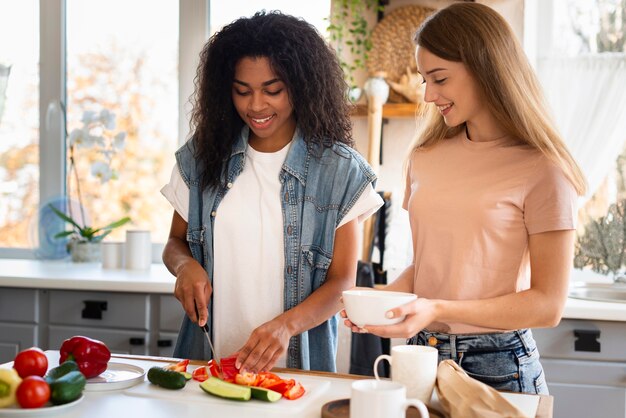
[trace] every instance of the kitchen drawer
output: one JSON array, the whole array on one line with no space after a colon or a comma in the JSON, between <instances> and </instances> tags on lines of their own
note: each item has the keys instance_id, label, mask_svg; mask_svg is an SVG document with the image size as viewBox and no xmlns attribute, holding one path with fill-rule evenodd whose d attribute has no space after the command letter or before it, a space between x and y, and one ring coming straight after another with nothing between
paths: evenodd
<instances>
[{"instance_id":1,"label":"kitchen drawer","mask_svg":"<svg viewBox=\"0 0 626 418\"><path fill-rule=\"evenodd\" d=\"M4 324L0 323L0 364L7 362L12 361L19 351L31 347L36 346L38 342L37 340L38 326L34 325L8 324Z\"/></svg>"},{"instance_id":2,"label":"kitchen drawer","mask_svg":"<svg viewBox=\"0 0 626 418\"><path fill-rule=\"evenodd\" d=\"M619 361L626 362L626 323L620 322L565 319L557 327L546 329L533 329L532 331L540 351L541 356L545 358L578 359L605 361ZM579 333L579 345L577 348L575 332ZM599 337L595 338L594 334L599 332ZM584 345L581 340L588 340ZM597 341L599 345L593 342Z\"/></svg>"},{"instance_id":3,"label":"kitchen drawer","mask_svg":"<svg viewBox=\"0 0 626 418\"><path fill-rule=\"evenodd\" d=\"M121 330L99 329L83 327L72 327L51 325L49 328L49 349L59 350L63 341L74 336L80 335L99 340L104 342L112 353L125 354L148 355L148 350L149 334L146 332L127 330Z\"/></svg>"},{"instance_id":4,"label":"kitchen drawer","mask_svg":"<svg viewBox=\"0 0 626 418\"><path fill-rule=\"evenodd\" d=\"M39 305L38 291L34 289L4 288L0 288L0 321L15 322L25 322L32 323L37 322Z\"/></svg>"},{"instance_id":5,"label":"kitchen drawer","mask_svg":"<svg viewBox=\"0 0 626 418\"><path fill-rule=\"evenodd\" d=\"M556 384L547 383L550 393L554 398L554 407L553 418L573 418L577 417L586 418L624 418L626 415L626 390L618 387L586 385Z\"/></svg>"},{"instance_id":6,"label":"kitchen drawer","mask_svg":"<svg viewBox=\"0 0 626 418\"><path fill-rule=\"evenodd\" d=\"M159 330L164 331L169 331L178 332L180 328L185 313L179 301L174 296L168 295L162 295L159 297L160 301Z\"/></svg>"},{"instance_id":7,"label":"kitchen drawer","mask_svg":"<svg viewBox=\"0 0 626 418\"><path fill-rule=\"evenodd\" d=\"M119 328L149 330L149 296L144 294L107 292L57 291L50 291L49 320L51 324L77 325L91 327Z\"/></svg>"},{"instance_id":8,"label":"kitchen drawer","mask_svg":"<svg viewBox=\"0 0 626 418\"><path fill-rule=\"evenodd\" d=\"M163 357L172 357L177 340L178 335L177 333L159 332L156 343L157 344L156 355Z\"/></svg>"},{"instance_id":9,"label":"kitchen drawer","mask_svg":"<svg viewBox=\"0 0 626 418\"><path fill-rule=\"evenodd\" d=\"M584 385L597 385L623 387L626 391L626 363L620 362L589 361L585 360L566 360L547 358L541 358L541 362L545 373L546 379L550 384L555 383L581 384Z\"/></svg>"}]
</instances>

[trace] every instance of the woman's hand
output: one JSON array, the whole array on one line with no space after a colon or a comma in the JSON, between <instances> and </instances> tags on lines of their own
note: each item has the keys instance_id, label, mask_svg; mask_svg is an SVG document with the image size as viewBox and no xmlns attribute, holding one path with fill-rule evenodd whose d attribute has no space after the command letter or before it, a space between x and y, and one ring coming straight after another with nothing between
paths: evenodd
<instances>
[{"instance_id":1,"label":"woman's hand","mask_svg":"<svg viewBox=\"0 0 626 418\"><path fill-rule=\"evenodd\" d=\"M288 347L289 341L292 335L289 330L285 322L279 317L274 319L261 325L254 330L244 345L238 352L238 355L235 366L239 369L256 373L269 370L275 365L279 357L285 353Z\"/></svg>"},{"instance_id":2,"label":"woman's hand","mask_svg":"<svg viewBox=\"0 0 626 418\"><path fill-rule=\"evenodd\" d=\"M405 316L405 318L402 322L391 325L366 325L362 328L358 327L349 320L346 315L345 310L341 310L341 316L345 319L344 324L352 329L353 332L368 333L387 338L410 338L437 320L436 309L436 301L423 298L419 298L415 300L390 310L386 314L387 318L395 318Z\"/></svg>"},{"instance_id":3,"label":"woman's hand","mask_svg":"<svg viewBox=\"0 0 626 418\"><path fill-rule=\"evenodd\" d=\"M181 303L188 317L200 326L204 326L208 318L208 302L212 293L212 289L209 278L205 270L197 261L191 259L182 265L178 272L175 285L174 295Z\"/></svg>"}]
</instances>

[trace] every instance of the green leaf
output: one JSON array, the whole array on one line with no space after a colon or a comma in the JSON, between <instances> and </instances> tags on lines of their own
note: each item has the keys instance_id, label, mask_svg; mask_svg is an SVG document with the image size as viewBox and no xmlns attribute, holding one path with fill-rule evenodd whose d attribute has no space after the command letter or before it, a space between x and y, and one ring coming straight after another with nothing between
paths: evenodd
<instances>
[{"instance_id":1,"label":"green leaf","mask_svg":"<svg viewBox=\"0 0 626 418\"><path fill-rule=\"evenodd\" d=\"M80 225L71 218L64 213L60 211L51 204L48 204L49 208L58 216L65 221L72 224L73 225L80 230L83 229Z\"/></svg>"},{"instance_id":2,"label":"green leaf","mask_svg":"<svg viewBox=\"0 0 626 418\"><path fill-rule=\"evenodd\" d=\"M60 232L58 233L53 236L55 238L61 238L66 237L70 235L75 234L75 231L73 230L68 230L70 231L66 231Z\"/></svg>"}]
</instances>

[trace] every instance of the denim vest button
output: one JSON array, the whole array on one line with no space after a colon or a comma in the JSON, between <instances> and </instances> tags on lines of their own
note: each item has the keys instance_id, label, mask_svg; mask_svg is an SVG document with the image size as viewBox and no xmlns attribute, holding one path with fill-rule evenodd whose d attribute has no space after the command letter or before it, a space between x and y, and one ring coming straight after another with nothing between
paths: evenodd
<instances>
[{"instance_id":1,"label":"denim vest button","mask_svg":"<svg viewBox=\"0 0 626 418\"><path fill-rule=\"evenodd\" d=\"M293 229L291 225L290 224L287 228L287 234L290 235L292 234Z\"/></svg>"},{"instance_id":2,"label":"denim vest button","mask_svg":"<svg viewBox=\"0 0 626 418\"><path fill-rule=\"evenodd\" d=\"M288 266L287 269L287 273L290 274L292 273L292 266Z\"/></svg>"},{"instance_id":3,"label":"denim vest button","mask_svg":"<svg viewBox=\"0 0 626 418\"><path fill-rule=\"evenodd\" d=\"M212 211L211 213L211 217L215 217L216 215L216 211Z\"/></svg>"},{"instance_id":4,"label":"denim vest button","mask_svg":"<svg viewBox=\"0 0 626 418\"><path fill-rule=\"evenodd\" d=\"M284 201L288 202L289 198L288 200L289 196L287 192L284 194Z\"/></svg>"},{"instance_id":5,"label":"denim vest button","mask_svg":"<svg viewBox=\"0 0 626 418\"><path fill-rule=\"evenodd\" d=\"M428 342L429 346L436 346L438 342L437 338L433 336L431 336L428 338Z\"/></svg>"},{"instance_id":6,"label":"denim vest button","mask_svg":"<svg viewBox=\"0 0 626 418\"><path fill-rule=\"evenodd\" d=\"M230 182L229 183L228 182L226 186L228 189L232 188L233 184L234 183Z\"/></svg>"}]
</instances>

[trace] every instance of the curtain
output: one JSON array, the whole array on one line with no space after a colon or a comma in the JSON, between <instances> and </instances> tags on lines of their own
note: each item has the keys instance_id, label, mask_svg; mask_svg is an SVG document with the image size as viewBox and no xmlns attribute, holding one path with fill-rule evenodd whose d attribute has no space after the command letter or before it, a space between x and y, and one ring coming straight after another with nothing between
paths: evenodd
<instances>
[{"instance_id":1,"label":"curtain","mask_svg":"<svg viewBox=\"0 0 626 418\"><path fill-rule=\"evenodd\" d=\"M557 58L549 57L538 60L538 75L543 86L546 98L552 109L556 124L575 159L587 177L589 188L585 200L591 197L615 165L617 157L621 152L626 142L626 54L605 53L571 58Z\"/></svg>"}]
</instances>

